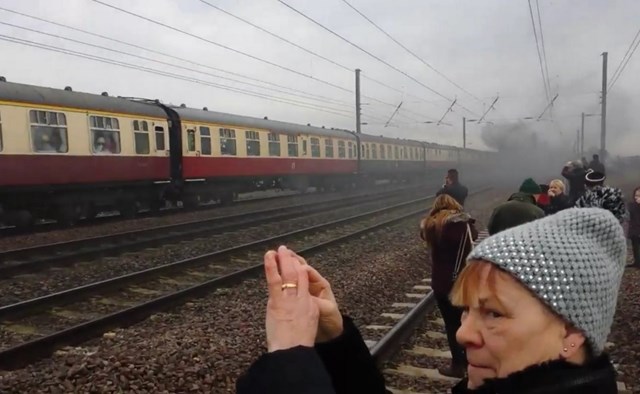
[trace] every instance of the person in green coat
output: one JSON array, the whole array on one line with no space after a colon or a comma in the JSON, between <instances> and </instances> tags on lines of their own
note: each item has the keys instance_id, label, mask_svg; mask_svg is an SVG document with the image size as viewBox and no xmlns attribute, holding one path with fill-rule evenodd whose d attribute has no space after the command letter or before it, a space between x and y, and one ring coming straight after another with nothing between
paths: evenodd
<instances>
[{"instance_id":1,"label":"person in green coat","mask_svg":"<svg viewBox=\"0 0 640 394\"><path fill-rule=\"evenodd\" d=\"M492 235L504 230L544 217L545 215L544 211L536 205L535 195L541 193L540 186L532 179L528 177L522 184L518 192L511 195L507 202L501 204L495 208L489 221L488 230L489 234Z\"/></svg>"}]
</instances>

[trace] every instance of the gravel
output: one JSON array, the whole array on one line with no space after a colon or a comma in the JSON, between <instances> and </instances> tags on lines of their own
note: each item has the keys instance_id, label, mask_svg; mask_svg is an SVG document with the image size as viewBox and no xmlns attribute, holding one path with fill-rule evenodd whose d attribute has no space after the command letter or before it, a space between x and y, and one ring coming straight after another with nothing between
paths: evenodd
<instances>
[{"instance_id":1,"label":"gravel","mask_svg":"<svg viewBox=\"0 0 640 394\"><path fill-rule=\"evenodd\" d=\"M258 226L249 227L236 231L209 236L160 247L131 252L119 256L77 263L69 267L63 267L25 275L20 275L0 281L0 305L5 305L98 281L196 256L255 241L271 234L276 235L323 223L359 213L382 208L409 199L405 194L370 203L364 202L357 205L275 223L269 223Z\"/></svg>"},{"instance_id":2,"label":"gravel","mask_svg":"<svg viewBox=\"0 0 640 394\"><path fill-rule=\"evenodd\" d=\"M221 289L206 298L192 301L177 309L156 315L136 326L111 332L78 348L71 348L60 351L51 358L17 371L0 373L0 391L17 393L30 392L58 393L65 392L136 392L140 393L189 392L235 393L235 380L264 350L264 316L266 297L264 282L261 278L246 281L228 289ZM398 301L416 279L426 277L429 271L425 258L425 248L417 236L417 218L313 255L309 260L330 280L343 312L351 315L359 326L369 324L393 302ZM497 198L496 193L486 193L478 197L471 197L468 204L473 208L477 203Z\"/></svg>"}]
</instances>

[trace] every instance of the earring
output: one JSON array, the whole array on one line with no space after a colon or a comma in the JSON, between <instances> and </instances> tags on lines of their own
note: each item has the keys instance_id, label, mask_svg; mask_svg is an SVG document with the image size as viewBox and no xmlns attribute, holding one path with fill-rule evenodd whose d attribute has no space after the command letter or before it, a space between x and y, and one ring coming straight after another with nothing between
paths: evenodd
<instances>
[{"instance_id":1,"label":"earring","mask_svg":"<svg viewBox=\"0 0 640 394\"><path fill-rule=\"evenodd\" d=\"M564 348L563 349L564 352L568 352L568 350L566 347Z\"/></svg>"},{"instance_id":2,"label":"earring","mask_svg":"<svg viewBox=\"0 0 640 394\"><path fill-rule=\"evenodd\" d=\"M576 346L575 345L574 343L570 343L572 344L570 345L572 348Z\"/></svg>"}]
</instances>

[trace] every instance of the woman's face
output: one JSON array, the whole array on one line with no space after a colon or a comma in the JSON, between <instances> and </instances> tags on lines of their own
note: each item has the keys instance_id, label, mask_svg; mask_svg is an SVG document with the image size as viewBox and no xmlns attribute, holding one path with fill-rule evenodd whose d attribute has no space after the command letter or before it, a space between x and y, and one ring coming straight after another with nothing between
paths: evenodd
<instances>
[{"instance_id":1,"label":"woman's face","mask_svg":"<svg viewBox=\"0 0 640 394\"><path fill-rule=\"evenodd\" d=\"M468 361L469 388L479 387L485 379L505 377L514 372L522 370L529 366L560 358L565 347L570 346L567 342L567 327L561 319L553 314L519 282L507 273L494 270L495 286L489 287L490 264L485 262L480 272L480 280L477 293L471 299L471 305L465 305L461 326L457 333L457 340L465 347Z\"/></svg>"},{"instance_id":2,"label":"woman's face","mask_svg":"<svg viewBox=\"0 0 640 394\"><path fill-rule=\"evenodd\" d=\"M549 186L549 189L548 194L553 197L553 196L557 196L563 193L560 187L555 183L551 183Z\"/></svg>"}]
</instances>

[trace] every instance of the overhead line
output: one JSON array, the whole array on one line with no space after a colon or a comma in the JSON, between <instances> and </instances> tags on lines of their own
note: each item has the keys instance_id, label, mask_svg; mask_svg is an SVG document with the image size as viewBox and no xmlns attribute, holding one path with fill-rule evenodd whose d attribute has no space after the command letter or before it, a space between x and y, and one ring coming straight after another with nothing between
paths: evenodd
<instances>
[{"instance_id":1,"label":"overhead line","mask_svg":"<svg viewBox=\"0 0 640 394\"><path fill-rule=\"evenodd\" d=\"M420 61L426 66L456 87L475 99L481 103L484 102L479 98L453 81L422 58L412 51L383 29L377 24L363 13L351 4L346 0L342 0L344 3L361 16L381 32L398 45L414 57Z\"/></svg>"},{"instance_id":2,"label":"overhead line","mask_svg":"<svg viewBox=\"0 0 640 394\"><path fill-rule=\"evenodd\" d=\"M168 77L217 88L237 93L295 106L315 110L349 118L353 117L349 112L342 113L335 109L304 102L259 93L201 80L194 78L151 68L114 60L71 50L4 35L0 33L0 40L11 42L46 50L51 51L118 66Z\"/></svg>"},{"instance_id":3,"label":"overhead line","mask_svg":"<svg viewBox=\"0 0 640 394\"><path fill-rule=\"evenodd\" d=\"M351 93L351 90L345 88L330 82L279 64L239 50L203 37L197 35L167 24L144 16L121 8L104 2L100 0L91 0L91 1L127 14L149 22L197 39L252 59L272 66L324 84Z\"/></svg>"},{"instance_id":4,"label":"overhead line","mask_svg":"<svg viewBox=\"0 0 640 394\"><path fill-rule=\"evenodd\" d=\"M135 44L110 37L67 25L43 18L9 9L0 6L0 10L19 15L28 18L48 23L54 25L103 39L146 51L194 65L206 68L228 74L233 75L250 80L305 94L316 97L332 100L331 98L320 95L308 93L302 90L297 89L244 75L240 73L235 72L222 69L183 58Z\"/></svg>"},{"instance_id":5,"label":"overhead line","mask_svg":"<svg viewBox=\"0 0 640 394\"><path fill-rule=\"evenodd\" d=\"M335 36L380 62L397 72L398 72L435 94L444 99L451 100L450 98L423 83L412 76L375 55L349 40L310 17L302 12L293 7L282 0L276 0L288 8ZM475 114L474 112L459 104L461 108L465 109L471 113ZM100 0L92 0L96 2Z\"/></svg>"},{"instance_id":6,"label":"overhead line","mask_svg":"<svg viewBox=\"0 0 640 394\"><path fill-rule=\"evenodd\" d=\"M541 16L539 4L539 0L536 0L536 5L538 18L538 22L540 35L540 40L542 47L542 51L545 69L546 75L546 81L548 88L549 93L553 92L550 85L548 66L546 54L546 50L543 32L541 21Z\"/></svg>"},{"instance_id":7,"label":"overhead line","mask_svg":"<svg viewBox=\"0 0 640 394\"><path fill-rule=\"evenodd\" d=\"M610 92L612 88L617 81L629 62L631 58L640 44L640 39L638 39L640 35L640 29L634 38L631 43L625 54L613 75L611 81L609 85L608 90ZM634 41L639 40L634 45Z\"/></svg>"},{"instance_id":8,"label":"overhead line","mask_svg":"<svg viewBox=\"0 0 640 394\"><path fill-rule=\"evenodd\" d=\"M534 17L533 10L531 4L531 0L528 0L529 9L530 13L533 30L536 46L539 61L540 69L542 76L543 83L547 102L549 102L550 94L546 80L540 49L540 45L538 39Z\"/></svg>"},{"instance_id":9,"label":"overhead line","mask_svg":"<svg viewBox=\"0 0 640 394\"><path fill-rule=\"evenodd\" d=\"M255 84L213 74L195 69L174 64L119 50L74 39L67 37L29 28L0 21L0 24L5 25L24 30L76 43L104 50L129 56L148 61L181 69L192 72L203 74L205 75L255 87L262 89L271 90L280 93L297 97L324 102L330 104L336 104L334 100L318 99L273 88L269 88ZM348 105L344 101L337 104Z\"/></svg>"}]
</instances>

